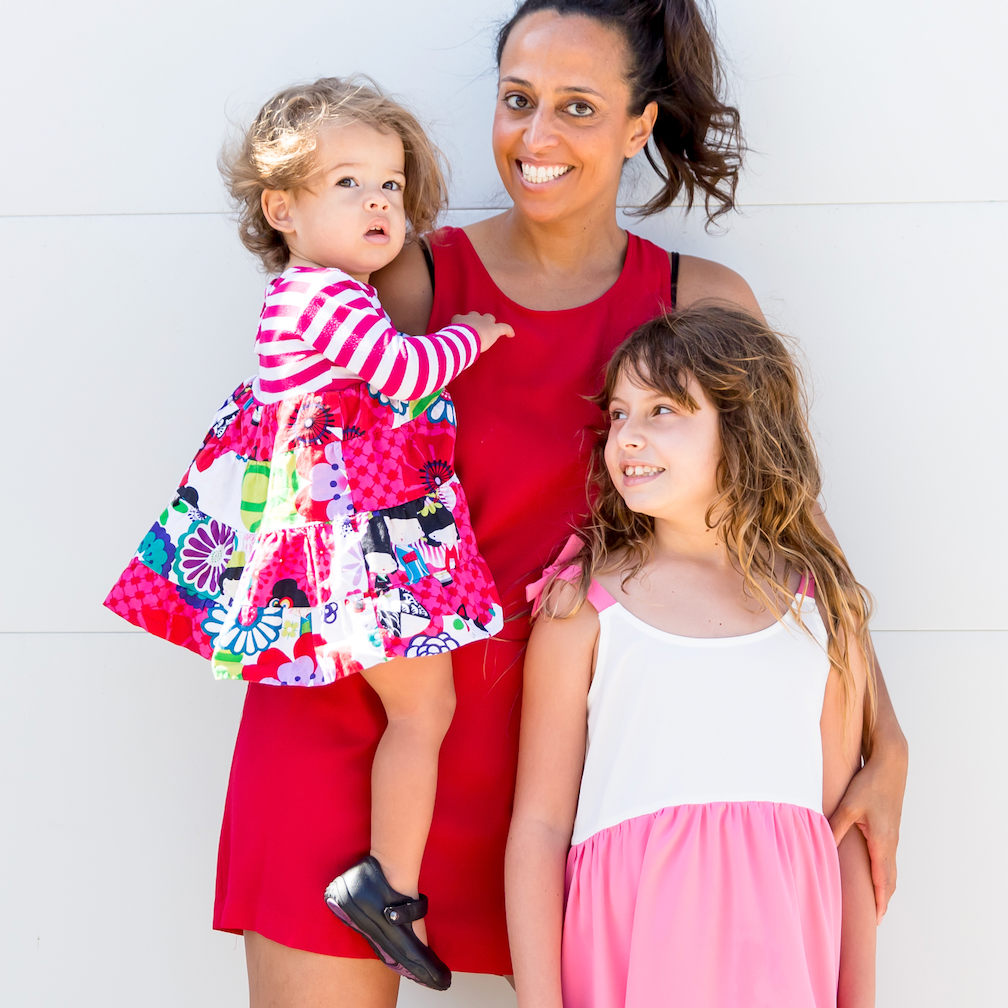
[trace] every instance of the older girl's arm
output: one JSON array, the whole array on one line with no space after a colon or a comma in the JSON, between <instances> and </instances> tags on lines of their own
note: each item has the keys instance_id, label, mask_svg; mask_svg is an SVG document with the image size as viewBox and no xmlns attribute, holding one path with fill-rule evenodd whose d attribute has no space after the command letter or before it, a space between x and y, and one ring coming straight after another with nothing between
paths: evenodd
<instances>
[{"instance_id":1,"label":"older girl's arm","mask_svg":"<svg viewBox=\"0 0 1008 1008\"><path fill-rule=\"evenodd\" d=\"M872 654L877 687L878 701L875 725L864 749L865 765L857 772L829 820L838 846L852 825L857 825L865 837L871 862L877 921L881 921L896 886L896 855L908 764L908 745L895 714L878 661ZM817 523L835 544L840 545L822 511L817 505Z\"/></svg>"},{"instance_id":2,"label":"older girl's arm","mask_svg":"<svg viewBox=\"0 0 1008 1008\"><path fill-rule=\"evenodd\" d=\"M877 921L868 850L862 832L852 829L839 843L839 853L842 895L841 956L837 1008L873 1008L875 1001L875 957ZM828 816L832 815L860 766L862 717L866 694L867 668L859 649L851 648L850 662L854 686L851 696L844 690L839 673L834 669L830 671L825 693L821 724L823 751L823 811Z\"/></svg>"},{"instance_id":3,"label":"older girl's arm","mask_svg":"<svg viewBox=\"0 0 1008 1008\"><path fill-rule=\"evenodd\" d=\"M508 930L519 1008L562 1008L560 960L566 862L575 815L586 744L586 702L599 623L596 611L587 603L573 616L566 619L540 619L533 630L525 659L520 742L515 800L505 859L505 881Z\"/></svg>"}]
</instances>

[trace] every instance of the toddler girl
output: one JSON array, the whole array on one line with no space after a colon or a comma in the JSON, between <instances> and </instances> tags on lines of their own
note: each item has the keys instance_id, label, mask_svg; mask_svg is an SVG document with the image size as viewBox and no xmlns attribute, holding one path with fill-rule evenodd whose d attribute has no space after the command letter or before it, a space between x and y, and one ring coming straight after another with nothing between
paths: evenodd
<instances>
[{"instance_id":1,"label":"toddler girl","mask_svg":"<svg viewBox=\"0 0 1008 1008\"><path fill-rule=\"evenodd\" d=\"M240 211L241 240L276 276L267 286L257 341L259 374L228 397L172 502L152 528L105 604L131 622L209 657L216 676L276 685L321 686L359 671L381 697L389 722L373 761L371 853L333 881L324 895L334 913L365 936L384 962L402 974L438 990L449 986L451 972L424 943L425 898L418 894L419 869L434 806L439 748L455 708L450 650L498 632L503 611L471 530L464 493L453 471L454 407L444 387L510 328L474 311L429 336L399 334L368 284L370 274L391 262L403 247L408 225L415 233L431 228L446 198L438 155L412 115L369 85L325 78L310 86L285 89L266 104L223 170Z\"/></svg>"},{"instance_id":2,"label":"toddler girl","mask_svg":"<svg viewBox=\"0 0 1008 1008\"><path fill-rule=\"evenodd\" d=\"M608 412L609 430L594 459L590 521L530 591L538 612L526 659L517 792L506 861L508 923L520 1008L644 1008L663 1003L703 1008L848 1008L873 1004L875 907L866 846L859 830L851 830L837 849L828 821L860 763L863 709L873 710L867 601L839 549L817 526L813 512L821 484L797 370L780 338L742 311L707 307L646 323L619 348L608 367L600 403Z\"/></svg>"}]
</instances>

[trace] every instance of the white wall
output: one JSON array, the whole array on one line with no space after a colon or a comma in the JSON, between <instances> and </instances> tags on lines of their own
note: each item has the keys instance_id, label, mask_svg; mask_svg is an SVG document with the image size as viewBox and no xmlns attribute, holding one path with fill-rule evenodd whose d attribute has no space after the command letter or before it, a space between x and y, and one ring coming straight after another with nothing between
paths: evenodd
<instances>
[{"instance_id":1,"label":"white wall","mask_svg":"<svg viewBox=\"0 0 1008 1008\"><path fill-rule=\"evenodd\" d=\"M99 604L191 455L221 394L254 366L250 348L263 283L228 222L214 160L229 121L244 121L273 89L298 79L361 69L410 99L434 125L455 169L453 222L475 219L502 199L487 145L494 90L491 31L509 1L304 5L227 0L155 6L105 0L59 3L7 5L0 82L6 96L0 148L0 290L5 308L0 648L5 688L0 723L0 1003L20 1006L237 1006L245 1003L242 941L209 930L219 820L242 687L214 683L200 660L129 629ZM1004 287L1008 218L1002 50L1007 14L996 0L857 0L838 6L787 0L719 0L719 24L753 153L742 192L743 209L720 236L674 214L634 227L670 247L724 261L749 279L769 315L803 342L812 378L830 516L862 580L878 595L878 651L913 750L897 895L880 932L879 1003L884 1008L1003 1004L1005 760L999 738L1006 697L1004 540L1006 323L994 293ZM514 1001L502 979L462 976L437 1005L504 1006ZM402 1005L435 1004L435 996L409 985Z\"/></svg>"}]
</instances>

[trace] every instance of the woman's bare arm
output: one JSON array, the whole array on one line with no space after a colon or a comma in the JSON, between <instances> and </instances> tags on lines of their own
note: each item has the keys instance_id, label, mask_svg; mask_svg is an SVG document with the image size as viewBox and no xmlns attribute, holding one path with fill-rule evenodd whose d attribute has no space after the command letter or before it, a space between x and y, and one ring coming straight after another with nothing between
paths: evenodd
<instances>
[{"instance_id":1,"label":"woman's bare arm","mask_svg":"<svg viewBox=\"0 0 1008 1008\"><path fill-rule=\"evenodd\" d=\"M680 260L677 289L677 308L686 308L698 302L712 300L730 302L763 320L763 313L749 285L738 273L719 263L694 256L682 255Z\"/></svg>"},{"instance_id":2,"label":"woman's bare arm","mask_svg":"<svg viewBox=\"0 0 1008 1008\"><path fill-rule=\"evenodd\" d=\"M420 335L428 332L434 293L423 250L416 240L406 243L398 256L387 266L372 274L369 281L378 291L380 301L399 331L407 334Z\"/></svg>"},{"instance_id":3,"label":"woman's bare arm","mask_svg":"<svg viewBox=\"0 0 1008 1008\"><path fill-rule=\"evenodd\" d=\"M569 619L540 620L533 629L524 665L521 731L515 800L505 859L505 883L508 930L519 1008L562 1008L560 960L563 919L565 867L577 804L586 744L586 702L599 623L596 611L587 603Z\"/></svg>"}]
</instances>

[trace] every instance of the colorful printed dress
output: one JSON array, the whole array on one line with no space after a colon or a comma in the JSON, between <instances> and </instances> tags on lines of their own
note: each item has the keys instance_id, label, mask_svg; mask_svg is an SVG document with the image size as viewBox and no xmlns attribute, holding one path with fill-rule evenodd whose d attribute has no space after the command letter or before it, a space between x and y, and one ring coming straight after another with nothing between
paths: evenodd
<instances>
[{"instance_id":1,"label":"colorful printed dress","mask_svg":"<svg viewBox=\"0 0 1008 1008\"><path fill-rule=\"evenodd\" d=\"M599 612L600 632L595 670L588 696L588 743L567 867L561 966L564 1004L581 1008L649 1008L658 1004L700 1008L836 1008L841 933L841 891L838 853L822 804L823 768L820 723L829 668L826 631L811 594L796 597L804 630L792 612L760 632L724 638L691 638L663 632L633 615L594 581L587 597ZM579 549L574 541L554 568Z\"/></svg>"},{"instance_id":2,"label":"colorful printed dress","mask_svg":"<svg viewBox=\"0 0 1008 1008\"><path fill-rule=\"evenodd\" d=\"M397 333L372 288L335 269L293 267L268 284L257 341L260 373L228 395L170 505L162 512L106 600L106 606L141 628L210 658L215 676L280 685L321 686L394 657L431 655L494 635L503 624L502 609L488 569L478 552L462 487L454 473L455 410L444 386L478 358L478 334L466 325L452 325L425 337Z\"/></svg>"}]
</instances>

